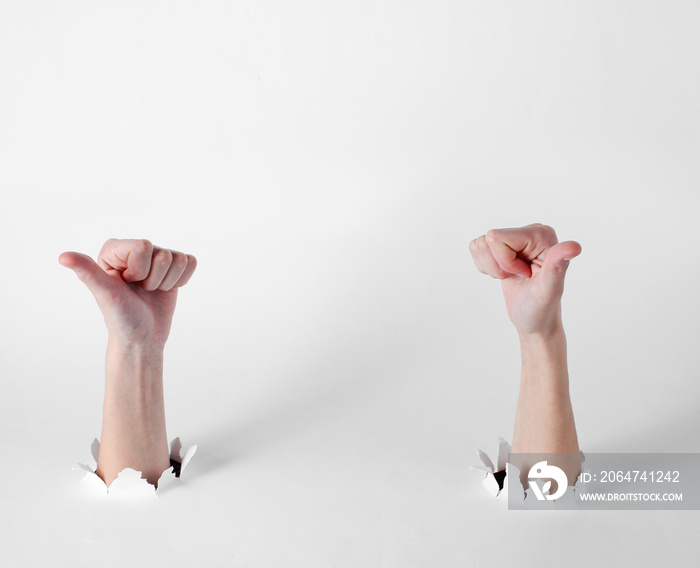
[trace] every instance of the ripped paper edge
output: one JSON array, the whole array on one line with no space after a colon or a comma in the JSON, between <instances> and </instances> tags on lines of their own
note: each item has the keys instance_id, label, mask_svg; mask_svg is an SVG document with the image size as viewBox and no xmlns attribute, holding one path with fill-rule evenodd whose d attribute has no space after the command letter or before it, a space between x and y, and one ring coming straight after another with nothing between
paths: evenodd
<instances>
[{"instance_id":1,"label":"ripped paper edge","mask_svg":"<svg viewBox=\"0 0 700 568\"><path fill-rule=\"evenodd\" d=\"M135 499L158 497L158 493L163 493L165 489L171 486L176 478L181 476L197 450L197 445L189 446L182 455L182 444L178 436L170 442L170 461L179 464L179 468L172 466L166 469L160 476L157 489L144 478L141 472L128 467L121 471L109 487L105 483L96 473L100 444L96 437L91 444L91 454L93 459L89 464L77 463L73 466L73 470L83 473L83 482L90 492L96 495Z\"/></svg>"}]
</instances>

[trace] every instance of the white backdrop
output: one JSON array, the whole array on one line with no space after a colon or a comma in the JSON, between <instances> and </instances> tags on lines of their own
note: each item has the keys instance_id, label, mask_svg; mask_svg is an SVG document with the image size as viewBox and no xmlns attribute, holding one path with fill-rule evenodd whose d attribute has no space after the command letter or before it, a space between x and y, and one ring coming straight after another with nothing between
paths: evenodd
<instances>
[{"instance_id":1,"label":"white backdrop","mask_svg":"<svg viewBox=\"0 0 700 568\"><path fill-rule=\"evenodd\" d=\"M30 2L0 0L0 185L2 193L0 309L0 551L4 567L67 563L77 566L206 565L253 567L391 567L538 566L564 558L568 566L608 564L610 557L643 567L698 558L698 511L515 513L484 495L479 475L468 470L478 445L495 450L497 434L511 438L519 375L517 341L505 314L499 285L474 270L467 242L490 228L544 222L584 247L570 267L564 301L573 403L583 452L699 452L698 265L700 5L687 2L438 1ZM137 508L87 500L70 465L89 458L89 444L100 430L105 330L88 290L56 260L64 249L96 254L108 237L140 237L197 255L200 268L182 291L166 356L166 403L169 434L200 447L181 484L153 504Z\"/></svg>"}]
</instances>

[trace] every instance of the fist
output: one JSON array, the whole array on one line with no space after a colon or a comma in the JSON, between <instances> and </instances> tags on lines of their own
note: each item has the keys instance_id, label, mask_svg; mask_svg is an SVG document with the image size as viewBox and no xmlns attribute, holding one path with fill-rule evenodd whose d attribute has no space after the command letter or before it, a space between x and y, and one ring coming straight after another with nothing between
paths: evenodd
<instances>
[{"instance_id":1,"label":"fist","mask_svg":"<svg viewBox=\"0 0 700 568\"><path fill-rule=\"evenodd\" d=\"M561 318L560 301L563 293L565 276L570 260L582 253L580 244L574 241L559 242L554 229L541 223L518 228L492 230L470 242L470 249L475 265L480 272L501 280L508 315L520 334L550 334L561 328Z\"/></svg>"},{"instance_id":2,"label":"fist","mask_svg":"<svg viewBox=\"0 0 700 568\"><path fill-rule=\"evenodd\" d=\"M104 317L111 341L115 341L127 345L152 346L164 346L169 334L177 296L177 289L188 282L195 270L198 261L192 255L155 246L148 240L131 240L109 239L102 248L96 262L88 256L77 252L65 252L58 257L60 264L73 270L94 296Z\"/></svg>"}]
</instances>

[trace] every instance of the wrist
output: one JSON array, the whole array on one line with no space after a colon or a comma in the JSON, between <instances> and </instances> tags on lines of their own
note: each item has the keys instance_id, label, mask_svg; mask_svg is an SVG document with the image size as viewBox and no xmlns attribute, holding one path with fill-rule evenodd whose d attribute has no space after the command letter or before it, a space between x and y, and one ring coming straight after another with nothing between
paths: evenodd
<instances>
[{"instance_id":1,"label":"wrist","mask_svg":"<svg viewBox=\"0 0 700 568\"><path fill-rule=\"evenodd\" d=\"M108 339L107 353L136 358L163 358L164 344L151 341L135 341L110 335Z\"/></svg>"},{"instance_id":2,"label":"wrist","mask_svg":"<svg viewBox=\"0 0 700 568\"><path fill-rule=\"evenodd\" d=\"M560 323L549 328L535 332L519 332L519 337L521 349L526 350L531 350L550 349L553 347L566 346L566 338L563 327Z\"/></svg>"}]
</instances>

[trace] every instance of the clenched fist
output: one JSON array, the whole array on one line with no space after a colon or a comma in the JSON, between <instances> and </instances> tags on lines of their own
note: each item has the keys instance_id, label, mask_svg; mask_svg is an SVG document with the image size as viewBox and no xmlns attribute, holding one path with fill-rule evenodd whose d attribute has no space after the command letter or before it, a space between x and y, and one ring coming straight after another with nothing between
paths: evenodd
<instances>
[{"instance_id":1,"label":"clenched fist","mask_svg":"<svg viewBox=\"0 0 700 568\"><path fill-rule=\"evenodd\" d=\"M475 265L480 272L501 280L508 315L521 336L535 334L550 335L561 328L560 300L563 294L565 274L570 260L581 253L581 246L575 240L559 243L554 229L541 224L534 224L519 228L494 229L470 242L470 249Z\"/></svg>"},{"instance_id":2,"label":"clenched fist","mask_svg":"<svg viewBox=\"0 0 700 568\"><path fill-rule=\"evenodd\" d=\"M96 262L86 255L75 252L64 252L58 259L62 265L73 270L94 296L103 315L111 340L126 345L163 346L168 337L176 303L177 289L187 283L196 268L196 260L194 256L152 245L148 240L109 239L103 246Z\"/></svg>"}]
</instances>

